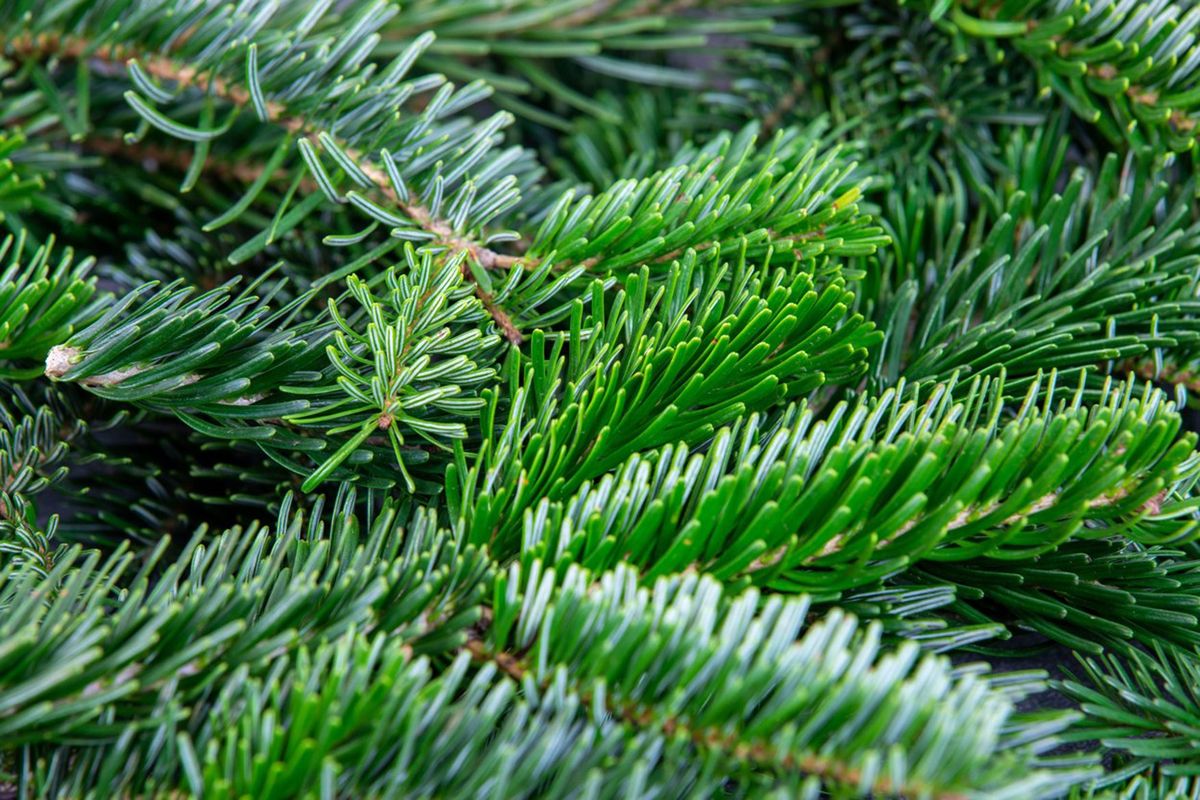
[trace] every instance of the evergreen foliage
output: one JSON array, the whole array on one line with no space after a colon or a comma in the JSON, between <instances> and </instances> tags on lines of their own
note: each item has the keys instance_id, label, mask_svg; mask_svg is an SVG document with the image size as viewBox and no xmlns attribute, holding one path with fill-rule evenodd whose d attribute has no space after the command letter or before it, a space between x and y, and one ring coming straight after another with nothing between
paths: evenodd
<instances>
[{"instance_id":1,"label":"evergreen foliage","mask_svg":"<svg viewBox=\"0 0 1200 800\"><path fill-rule=\"evenodd\" d=\"M973 0L410 0L4 0L0 5L0 798L28 800L130 798L759 798L943 800L1197 800L1200 796L1200 456L1193 417L1200 377L1200 189L1195 172L1200 100L1200 7L1190 0L977 2ZM1055 674L1012 659L1039 655Z\"/></svg>"}]
</instances>

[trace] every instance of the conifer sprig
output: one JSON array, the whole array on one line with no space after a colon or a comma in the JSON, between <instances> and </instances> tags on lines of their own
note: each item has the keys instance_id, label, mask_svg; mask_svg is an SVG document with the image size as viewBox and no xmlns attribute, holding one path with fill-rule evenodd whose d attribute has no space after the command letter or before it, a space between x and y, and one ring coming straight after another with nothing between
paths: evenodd
<instances>
[{"instance_id":1,"label":"conifer sprig","mask_svg":"<svg viewBox=\"0 0 1200 800\"><path fill-rule=\"evenodd\" d=\"M1010 676L989 691L987 677L966 669L956 678L935 658L919 659L917 645L909 643L885 657L876 654L881 630L873 625L860 632L853 618L834 612L806 631L807 600L760 599L753 590L723 606L714 602L722 590L716 579L688 577L656 580L652 590L639 586L638 572L624 564L597 579L572 564L552 598L547 591L557 578L535 562L527 577L515 567L498 583L489 637L473 649L481 657L491 658L510 675L541 685L568 681L586 692L585 697L633 725L691 739L700 751L712 750L765 774L783 777L796 770L815 776L826 791L893 797L1040 796L1053 794L1059 781L1075 779L1079 773L1029 770L1030 758L1051 743L1046 737L1067 720L1010 718L1012 699L1038 686ZM964 727L940 727L924 703L944 703L970 722ZM1024 754L1014 762L996 755L1009 749Z\"/></svg>"},{"instance_id":2,"label":"conifer sprig","mask_svg":"<svg viewBox=\"0 0 1200 800\"><path fill-rule=\"evenodd\" d=\"M1130 397L1127 386L1088 408L1077 393L1073 406L1051 414L1034 406L1035 385L1018 420L1000 422L977 382L973 401L954 404L945 386L926 403L902 402L900 392L889 392L875 404L839 405L818 422L812 410L793 408L770 423L752 414L741 427L719 429L706 453L693 455L682 442L635 456L612 472L584 483L570 498L557 499L555 485L522 516L505 525L493 509L508 496L494 490L468 516L472 540L488 544L497 555L514 552L603 570L619 559L636 563L651 577L697 568L729 582L758 584L779 591L827 592L870 584L919 560L957 562L986 556L1013 563L1048 552L1074 537L1098 537L1114 531L1147 544L1188 541L1197 535L1186 488L1194 478L1193 437L1172 443L1180 421L1160 396ZM1127 457L1132 447L1146 460L1139 463Z\"/></svg>"},{"instance_id":3,"label":"conifer sprig","mask_svg":"<svg viewBox=\"0 0 1200 800\"><path fill-rule=\"evenodd\" d=\"M1115 2L1038 2L987 10L986 5L939 0L931 5L931 16L942 19L955 36L985 38L993 48L1009 46L1033 63L1041 86L1056 93L1077 116L1091 123L1113 142L1127 141L1134 147L1157 147L1178 152L1194 151L1200 61L1193 46L1199 19L1194 6L1158 2L1137 6Z\"/></svg>"},{"instance_id":4,"label":"conifer sprig","mask_svg":"<svg viewBox=\"0 0 1200 800\"><path fill-rule=\"evenodd\" d=\"M1193 162L1198 9L1191 0L1073 3L575 0L297 0L16 0L0 7L0 457L0 795L27 798L662 798L1007 800L1196 798L1200 478L1194 421L1200 243ZM1050 652L1084 659L1077 675L1014 668L1007 657ZM1047 687L1072 710L1036 710Z\"/></svg>"}]
</instances>

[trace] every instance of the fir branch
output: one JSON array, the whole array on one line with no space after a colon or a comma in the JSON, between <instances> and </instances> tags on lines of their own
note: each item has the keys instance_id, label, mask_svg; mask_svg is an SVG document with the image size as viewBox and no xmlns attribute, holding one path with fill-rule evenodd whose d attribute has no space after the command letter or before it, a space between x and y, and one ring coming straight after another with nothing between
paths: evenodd
<instances>
[{"instance_id":1,"label":"fir branch","mask_svg":"<svg viewBox=\"0 0 1200 800\"><path fill-rule=\"evenodd\" d=\"M949 8L945 26L959 37L977 37L1010 45L1034 62L1041 85L1059 95L1072 112L1097 126L1113 142L1127 141L1134 147L1155 143L1182 153L1195 147L1197 63L1189 48L1199 22L1189 8L1162 2L1136 9L1107 1L1088 6L1081 3L1036 3L1018 8L989 7L987 3L938 3L933 16L940 16Z\"/></svg>"},{"instance_id":2,"label":"fir branch","mask_svg":"<svg viewBox=\"0 0 1200 800\"><path fill-rule=\"evenodd\" d=\"M464 800L498 790L517 800L567 800L577 793L582 778L586 790L605 797L715 798L731 796L712 785L712 766L690 763L686 747L661 737L640 737L614 723L585 716L577 697L551 690L538 695L496 678L491 668L468 673L468 659L460 657L438 674L428 658L412 659L403 649L383 640L344 636L327 643L298 648L293 657L276 657L271 670L260 676L236 670L214 691L206 709L172 734L170 747L158 747L150 736L119 739L112 743L65 746L37 751L51 754L48 778L60 798L92 793L161 796L185 785L190 794L217 794L227 790L271 800L331 790L357 795L430 791L449 800ZM248 754L254 763L287 779L263 782L254 771L222 769L235 754ZM240 709L258 709L266 725L244 726L237 721ZM287 741L291 732L304 735L296 745ZM733 797L760 797L748 788Z\"/></svg>"},{"instance_id":3,"label":"fir branch","mask_svg":"<svg viewBox=\"0 0 1200 800\"><path fill-rule=\"evenodd\" d=\"M919 560L962 561L985 555L1012 560L1047 552L1073 537L1101 536L1111 529L1150 543L1195 537L1194 502L1171 494L1191 476L1192 437L1174 438L1181 421L1152 393L1132 399L1126 386L1088 408L1077 394L1073 405L1051 414L1031 406L1040 389L1032 386L1021 416L1007 423L997 419L998 399L985 404L985 387L975 384L970 403L952 404L950 387L941 387L926 403L900 402L900 393L889 393L875 402L837 406L820 422L809 408L792 409L769 426L756 414L737 427L719 429L706 451L693 454L681 442L634 456L609 474L586 481L569 498L527 491L522 499L535 513L518 518L495 517L496 498L477 503L467 514L472 541L487 542L496 555L566 559L604 569L620 560L636 563L651 577L692 568L778 590L826 593L866 585ZM1146 459L1139 464L1127 460L1135 452Z\"/></svg>"},{"instance_id":4,"label":"fir branch","mask_svg":"<svg viewBox=\"0 0 1200 800\"><path fill-rule=\"evenodd\" d=\"M583 303L575 301L570 339L559 336L547 358L548 337L536 333L530 343L534 358L524 370L513 361L509 384L517 388L498 436L489 441L469 473L464 465L448 464L447 480L452 514L465 514L475 543L489 542L510 555L518 524L540 501L565 501L572 493L637 452L679 440L698 445L738 416L811 391L827 382L850 383L861 375L863 347L874 338L872 328L848 310L852 296L839 277L818 288L812 275L737 269L738 281L725 295L724 268L693 253L670 268L665 287L652 297L648 267L630 276L608 312L601 301L602 284L592 284L594 317L584 318ZM556 441L556 453L548 459L539 452L543 441ZM668 322L651 322L661 302ZM499 419L495 395L486 418Z\"/></svg>"},{"instance_id":5,"label":"fir branch","mask_svg":"<svg viewBox=\"0 0 1200 800\"><path fill-rule=\"evenodd\" d=\"M253 107L269 122L287 133L289 142L294 138L305 141L315 150L334 148L341 157L355 163L360 174L368 180L371 191L384 199L412 221L418 229L431 235L434 242L446 246L452 253L465 252L485 269L504 268L516 263L515 257L501 255L484 246L480 242L456 232L450 223L440 218L407 187L403 197L387 172L369 159L349 141L330 138L328 143L316 134L325 131L324 125L308 116L290 115L287 104L266 99L257 102L249 88L212 70L201 70L160 54L139 54L129 47L117 44L104 45L79 35L62 37L40 34L22 33L10 37L3 45L22 59L55 57L106 61L110 64L132 63L152 77L175 85L177 89L202 88L209 94L227 100L237 111ZM522 336L509 317L481 287L480 296L510 340L519 345ZM189 41L186 34L174 40L177 48ZM470 272L464 268L464 275L470 277ZM428 46L419 42L414 47Z\"/></svg>"},{"instance_id":6,"label":"fir branch","mask_svg":"<svg viewBox=\"0 0 1200 800\"><path fill-rule=\"evenodd\" d=\"M1068 376L1098 366L1105 369L1166 350L1186 360L1198 345L1192 272L1200 259L1200 227L1184 202L1163 204L1167 198L1191 196L1191 183L1170 181L1170 176L1146 164L1109 155L1096 175L1076 169L1061 194L1042 194L1040 207L1031 207L1030 196L1019 190L1010 195L1005 213L992 224L985 213L965 236L965 224L947 212L931 220L924 209L909 207L915 214L911 244L937 255L929 261L903 264L915 274L897 288L890 313L905 326L918 319L914 332L888 325L886 355L877 362L877 376L897 375L912 380L945 380L952 372L967 370L972 374L993 374L1002 367L1015 387L1034 379L1036 372L1052 366ZM920 241L921 233L932 233L933 242Z\"/></svg>"},{"instance_id":7,"label":"fir branch","mask_svg":"<svg viewBox=\"0 0 1200 800\"><path fill-rule=\"evenodd\" d=\"M122 424L129 415L123 410L102 413L71 401L56 392L28 393L18 387L5 387L0 399L0 521L16 521L21 515L18 511L36 495L59 484L67 474L66 461L73 447L77 447L92 433L112 429ZM72 460L78 463L88 460L88 455L75 454ZM29 530L28 535L37 535L37 531Z\"/></svg>"},{"instance_id":8,"label":"fir branch","mask_svg":"<svg viewBox=\"0 0 1200 800\"><path fill-rule=\"evenodd\" d=\"M0 405L2 427L0 427L0 521L15 518L15 506L10 494L33 495L61 480L66 474L66 467L53 468L65 458L70 442L83 432L83 424L78 423L64 435L59 435L47 408L39 408L36 416L15 417L8 407Z\"/></svg>"},{"instance_id":9,"label":"fir branch","mask_svg":"<svg viewBox=\"0 0 1200 800\"><path fill-rule=\"evenodd\" d=\"M702 752L709 751L749 769L785 774L797 770L817 777L825 790L835 794L959 798L981 793L999 797L1051 797L1061 776L1039 771L1033 753L1050 742L1024 743L1020 716L1000 722L1011 713L1011 697L1036 688L1037 675L1003 690L989 688L986 676L952 676L947 664L928 657L918 663L914 645L877 659L878 627L858 630L855 620L836 611L806 627L807 601L768 599L761 607L755 591L712 606L722 589L715 580L688 575L659 579L651 589L637 587L636 571L624 566L597 579L571 564L558 587L555 573L534 562L527 574L515 565L502 577L487 641L468 645L476 658L495 658L513 678L544 685L561 679L564 666L591 703L638 728L685 738ZM924 745L939 748L938 764L916 760L883 762L882 751L907 736L906 725L925 730ZM942 703L975 721L955 733L955 744L945 738L956 725L938 723ZM1028 764L1001 777L1004 751L1015 745L1014 755ZM844 720L835 734L821 722L833 718ZM673 690L673 673L688 676L681 690ZM510 655L514 648L527 654L518 662ZM777 676L768 685L760 680L765 673ZM846 721L862 734L853 736L844 726ZM889 719L888 727L868 722Z\"/></svg>"},{"instance_id":10,"label":"fir branch","mask_svg":"<svg viewBox=\"0 0 1200 800\"><path fill-rule=\"evenodd\" d=\"M590 95L589 88L615 83L623 89L646 84L694 90L728 81L739 65L743 47L761 40L800 47L807 39L779 21L794 9L771 2L732 4L726 0L565 0L561 2L484 0L474 5L448 7L429 0L417 0L406 5L384 29L380 52L391 53L432 27L440 37L422 61L431 68L463 80L483 78L498 88L496 103L550 129L565 131L571 126L564 114L580 112L609 125L621 125L622 118ZM704 55L700 70L694 57L689 68L681 68L671 55Z\"/></svg>"},{"instance_id":11,"label":"fir branch","mask_svg":"<svg viewBox=\"0 0 1200 800\"><path fill-rule=\"evenodd\" d=\"M166 554L166 538L132 581L121 578L131 567L130 555L119 551L106 559L74 549L43 576L26 570L0 569L0 629L28 659L6 671L0 685L0 741L5 745L60 741L63 736L104 739L118 732L142 704L164 691L195 700L202 698L216 675L240 666L268 669L270 658L290 651L306 641L352 629L386 631L409 652L434 652L454 647L462 629L473 621L471 612L489 568L485 557L473 551L452 556L433 516L418 511L405 533L398 510L389 505L370 522L365 539L360 540L352 492L336 507L326 536L319 513L307 527L308 542L300 546L306 516L291 514L291 501L285 502L279 518L280 537L259 526L228 531L212 539L202 528L151 584L149 568ZM120 586L123 592L112 614L98 613ZM62 618L64 626L45 624Z\"/></svg>"},{"instance_id":12,"label":"fir branch","mask_svg":"<svg viewBox=\"0 0 1200 800\"><path fill-rule=\"evenodd\" d=\"M1168 1L996 5L930 0L910 9L841 1L731 5L725 0L411 0L402 10L383 0L55 0L16 0L0 9L0 224L12 235L0 274L0 787L49 800L101 797L435 797L445 800L812 800L872 797L1019 800L1080 795L1091 780L1147 797L1196 792L1171 774L1195 772L1200 456L1182 410L1200 351L1200 226L1186 154L1195 148L1200 8ZM994 655L987 638L1115 656L1054 687L1081 705L1077 713L1019 711L1044 676L941 657L964 648ZM1116 758L1044 753L1059 743L1099 736ZM1126 370L1175 384L1174 394L1118 377ZM98 259L51 258L50 237ZM90 436L124 408L130 424L118 433ZM339 481L335 502L310 494Z\"/></svg>"},{"instance_id":13,"label":"fir branch","mask_svg":"<svg viewBox=\"0 0 1200 800\"><path fill-rule=\"evenodd\" d=\"M314 302L315 288L276 309L269 304L283 282L248 287L235 295L239 279L193 298L192 290L173 285L141 301L135 292L126 298L127 314L113 313L50 351L44 373L53 380L77 383L100 396L172 413L206 435L255 441L274 458L295 471L311 473L302 486L306 492L332 476L349 477L341 465L379 462L370 479L388 487L400 476L411 491L430 492L439 476L413 477L408 464L437 469L450 454L451 442L478 436L465 425L487 403L478 390L496 379L495 365L504 352L498 335L483 333L478 327L488 313L459 269L464 253L449 259L432 247L418 253L410 246L404 250L404 275L394 268L366 282L348 275L346 299L358 304L343 310L332 300L321 313L296 321ZM155 348L127 344L133 328L150 335ZM429 450L410 448L413 439L430 443Z\"/></svg>"},{"instance_id":14,"label":"fir branch","mask_svg":"<svg viewBox=\"0 0 1200 800\"><path fill-rule=\"evenodd\" d=\"M733 247L741 240L750 244L750 256L805 261L823 255L869 255L886 240L856 205L866 182L856 176L854 163L843 163L838 149L824 150L795 128L777 132L771 141L756 150L759 127L751 123L733 135L720 135L705 147L685 155L691 159L640 180L622 180L600 194L575 199L573 193L562 197L546 217L521 261L529 265L551 258L558 269L578 264L589 270L630 270L646 264L668 264L689 250L701 252L713 247Z\"/></svg>"},{"instance_id":15,"label":"fir branch","mask_svg":"<svg viewBox=\"0 0 1200 800\"><path fill-rule=\"evenodd\" d=\"M1087 715L1077 722L1076 738L1099 739L1104 746L1131 755L1131 769L1142 769L1158 764L1166 776L1194 774L1197 752L1194 740L1198 717L1196 690L1200 668L1194 652L1168 646L1155 645L1150 653L1131 648L1124 657L1080 658L1083 669L1082 679L1071 676L1067 680L1055 682L1055 687L1080 703Z\"/></svg>"},{"instance_id":16,"label":"fir branch","mask_svg":"<svg viewBox=\"0 0 1200 800\"><path fill-rule=\"evenodd\" d=\"M977 624L993 620L997 606L1013 617L1016 627L1031 630L1084 654L1100 655L1107 651L1127 653L1143 645L1192 647L1200 644L1195 628L1200 604L1200 572L1186 551L1161 548L1141 548L1117 537L1097 540L1077 540L1027 561L1011 562L989 559L953 564L926 563L910 574L916 579L936 585L952 584L958 598L949 610Z\"/></svg>"}]
</instances>

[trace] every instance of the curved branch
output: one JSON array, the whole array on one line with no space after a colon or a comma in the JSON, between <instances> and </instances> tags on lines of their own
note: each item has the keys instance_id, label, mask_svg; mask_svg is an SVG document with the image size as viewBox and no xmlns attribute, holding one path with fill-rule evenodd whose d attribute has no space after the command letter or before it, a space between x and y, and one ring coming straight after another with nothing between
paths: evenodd
<instances>
[{"instance_id":1,"label":"curved branch","mask_svg":"<svg viewBox=\"0 0 1200 800\"><path fill-rule=\"evenodd\" d=\"M138 53L122 45L97 46L84 37L21 34L0 45L19 59L55 57L74 59L91 59L122 67L135 58L144 71L156 79L174 83L180 88L203 88L241 109L252 104L250 92L244 87L217 74L205 74L163 55ZM508 269L522 261L520 257L500 254L471 239L455 235L449 224L437 218L422 203L402 200L393 188L386 172L369 161L362 152L339 140L345 154L357 163L362 171L375 185L376 192L398 208L424 231L434 234L436 244L447 247L451 254L465 252L485 269ZM319 144L305 118L288 115L284 104L266 101L267 120L293 135L307 137L314 146ZM523 342L523 336L507 313L496 304L492 296L477 286L476 293L508 340L517 346ZM233 167L231 176L252 181L261 174L247 164ZM111 153L118 148L109 143L99 149ZM469 269L463 268L464 277L475 281Z\"/></svg>"}]
</instances>

